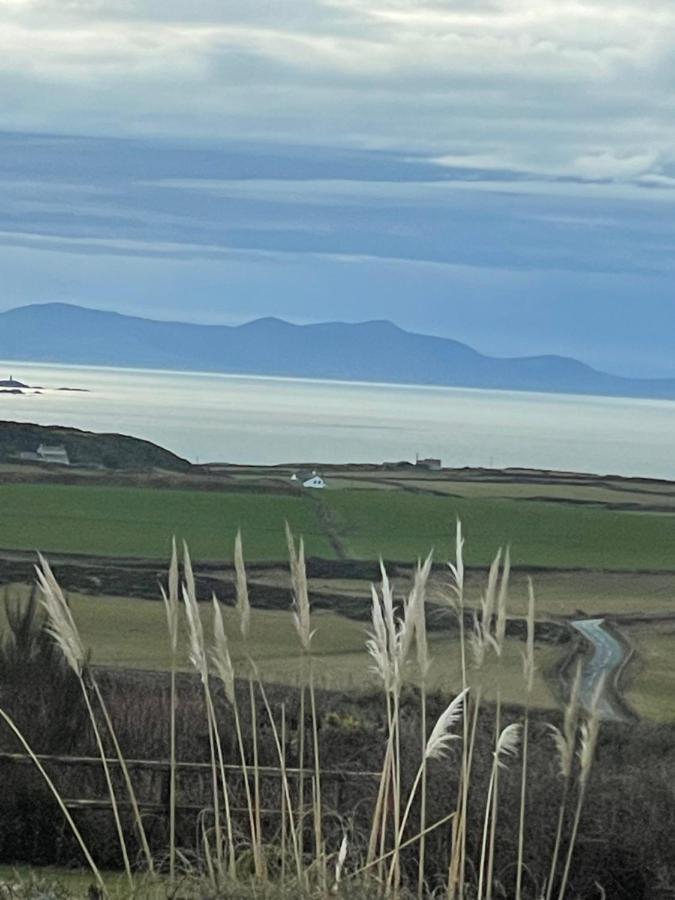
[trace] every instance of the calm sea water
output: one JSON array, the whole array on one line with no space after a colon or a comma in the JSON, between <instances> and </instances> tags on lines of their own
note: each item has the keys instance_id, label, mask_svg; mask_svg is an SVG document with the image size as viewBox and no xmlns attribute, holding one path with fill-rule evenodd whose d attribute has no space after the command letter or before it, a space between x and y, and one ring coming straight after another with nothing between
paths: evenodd
<instances>
[{"instance_id":1,"label":"calm sea water","mask_svg":"<svg viewBox=\"0 0 675 900\"><path fill-rule=\"evenodd\" d=\"M51 388L63 386L88 389L88 394L48 391L40 395L20 396L0 395L0 419L67 425L95 431L116 431L148 439L192 460L260 464L291 462L379 462L414 458L416 453L440 457L447 466L533 467L590 472L675 478L675 403L526 393L344 383L63 366L0 362L0 375Z\"/></svg>"}]
</instances>

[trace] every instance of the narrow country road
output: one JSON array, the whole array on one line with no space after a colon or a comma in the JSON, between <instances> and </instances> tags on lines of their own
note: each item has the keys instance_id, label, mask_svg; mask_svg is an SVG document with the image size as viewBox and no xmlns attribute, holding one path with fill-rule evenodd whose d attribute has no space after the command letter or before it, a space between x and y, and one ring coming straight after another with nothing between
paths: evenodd
<instances>
[{"instance_id":1,"label":"narrow country road","mask_svg":"<svg viewBox=\"0 0 675 900\"><path fill-rule=\"evenodd\" d=\"M594 647L593 657L584 660L582 664L580 698L581 702L586 709L590 709L598 687L604 676L605 686L599 701L598 708L601 718L616 720L626 720L626 715L613 698L613 693L610 685L612 677L624 659L624 649L620 642L604 628L604 619L577 620L571 623Z\"/></svg>"}]
</instances>

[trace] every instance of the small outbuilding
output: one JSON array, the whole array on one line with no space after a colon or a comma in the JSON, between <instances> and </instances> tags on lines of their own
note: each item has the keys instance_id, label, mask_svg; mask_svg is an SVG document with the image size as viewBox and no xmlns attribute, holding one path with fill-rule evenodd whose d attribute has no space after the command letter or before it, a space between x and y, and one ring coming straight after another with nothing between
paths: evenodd
<instances>
[{"instance_id":1,"label":"small outbuilding","mask_svg":"<svg viewBox=\"0 0 675 900\"><path fill-rule=\"evenodd\" d=\"M423 468L432 471L440 471L442 467L442 463L441 459L433 458L416 458L416 467Z\"/></svg>"},{"instance_id":2,"label":"small outbuilding","mask_svg":"<svg viewBox=\"0 0 675 900\"><path fill-rule=\"evenodd\" d=\"M37 456L40 461L48 463L53 463L67 466L71 464L65 446L55 445L40 444L37 450Z\"/></svg>"}]
</instances>

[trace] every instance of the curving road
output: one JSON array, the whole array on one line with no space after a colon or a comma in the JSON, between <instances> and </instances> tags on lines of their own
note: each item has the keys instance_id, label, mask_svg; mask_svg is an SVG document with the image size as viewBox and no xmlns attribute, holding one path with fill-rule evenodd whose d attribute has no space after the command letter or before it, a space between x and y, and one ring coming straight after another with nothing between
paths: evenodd
<instances>
[{"instance_id":1,"label":"curving road","mask_svg":"<svg viewBox=\"0 0 675 900\"><path fill-rule=\"evenodd\" d=\"M582 663L580 697L581 702L587 709L591 708L597 690L604 676L605 687L599 701L598 708L601 718L617 720L626 720L626 714L613 699L612 684L612 677L624 660L624 647L613 635L604 628L604 619L596 619L578 620L571 623L594 647L594 653L590 659L586 658Z\"/></svg>"}]
</instances>

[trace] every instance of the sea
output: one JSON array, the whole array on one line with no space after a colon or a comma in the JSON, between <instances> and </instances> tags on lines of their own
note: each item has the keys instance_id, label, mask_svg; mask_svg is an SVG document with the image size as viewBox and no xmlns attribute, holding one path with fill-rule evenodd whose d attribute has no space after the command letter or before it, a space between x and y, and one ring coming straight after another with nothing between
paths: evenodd
<instances>
[{"instance_id":1,"label":"sea","mask_svg":"<svg viewBox=\"0 0 675 900\"><path fill-rule=\"evenodd\" d=\"M192 461L266 465L289 463L381 463L436 456L448 467L530 468L675 479L675 402L436 387L354 383L180 372L19 363L0 363L0 379L10 377L43 388L42 392L19 395L0 394L0 419L51 425L65 425L98 432L118 432L153 441Z\"/></svg>"}]
</instances>

